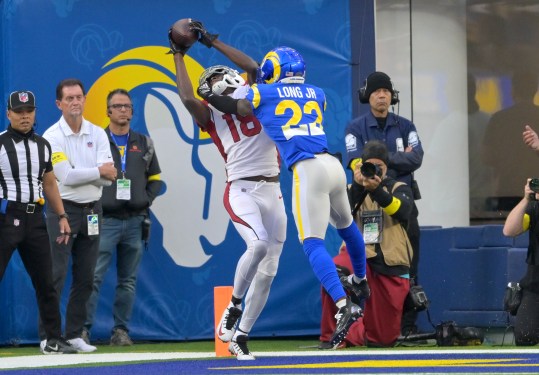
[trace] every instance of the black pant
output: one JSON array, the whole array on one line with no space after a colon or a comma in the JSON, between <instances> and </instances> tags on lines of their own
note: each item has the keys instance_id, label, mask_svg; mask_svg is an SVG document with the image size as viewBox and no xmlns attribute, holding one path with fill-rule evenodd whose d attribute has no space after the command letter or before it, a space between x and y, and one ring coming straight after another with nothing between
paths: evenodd
<instances>
[{"instance_id":1,"label":"black pant","mask_svg":"<svg viewBox=\"0 0 539 375\"><path fill-rule=\"evenodd\" d=\"M522 300L517 313L514 326L515 345L519 346L533 346L539 344L539 294L531 292L525 288L523 288Z\"/></svg>"},{"instance_id":2,"label":"black pant","mask_svg":"<svg viewBox=\"0 0 539 375\"><path fill-rule=\"evenodd\" d=\"M99 235L88 235L88 215L98 214L99 226L101 231L102 210L100 201L90 207L81 207L63 199L65 211L69 214L69 223L72 235L67 245L58 243L54 242L59 235L58 216L47 208L47 224L49 231L49 239L51 246L53 265L53 278L54 286L60 296L63 289L69 266L69 259L72 258L71 274L72 279L65 317L65 339L80 338L87 316L86 304L92 292L94 274L99 248ZM40 337L43 333L40 325Z\"/></svg>"},{"instance_id":3,"label":"black pant","mask_svg":"<svg viewBox=\"0 0 539 375\"><path fill-rule=\"evenodd\" d=\"M23 209L13 209L7 207L5 214L0 214L0 279L1 281L13 253L17 248L21 259L31 279L36 295L40 318L43 323L41 338L56 339L61 336L61 318L59 308L59 296L53 284L51 254L45 222L41 209L34 213L28 213Z\"/></svg>"}]
</instances>

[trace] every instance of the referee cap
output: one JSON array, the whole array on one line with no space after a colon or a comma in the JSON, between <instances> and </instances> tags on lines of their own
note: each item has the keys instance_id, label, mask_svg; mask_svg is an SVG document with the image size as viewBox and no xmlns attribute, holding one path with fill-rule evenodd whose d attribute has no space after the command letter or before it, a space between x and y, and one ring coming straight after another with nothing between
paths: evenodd
<instances>
[{"instance_id":1,"label":"referee cap","mask_svg":"<svg viewBox=\"0 0 539 375\"><path fill-rule=\"evenodd\" d=\"M35 103L35 98L34 94L30 91L15 91L10 94L7 105L8 110L15 110L23 108L36 108Z\"/></svg>"}]
</instances>

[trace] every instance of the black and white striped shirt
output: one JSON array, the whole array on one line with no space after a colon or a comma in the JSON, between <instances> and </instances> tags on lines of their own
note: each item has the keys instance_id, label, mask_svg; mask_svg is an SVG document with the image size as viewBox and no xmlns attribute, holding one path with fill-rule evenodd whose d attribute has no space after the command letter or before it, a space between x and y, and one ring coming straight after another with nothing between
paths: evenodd
<instances>
[{"instance_id":1,"label":"black and white striped shirt","mask_svg":"<svg viewBox=\"0 0 539 375\"><path fill-rule=\"evenodd\" d=\"M1 199L23 203L32 203L37 202L40 198L44 198L42 190L42 181L44 173L53 171L51 159L51 147L47 140L37 134L32 130L26 134L22 134L14 130L10 125L6 131L0 133L0 184L2 192Z\"/></svg>"}]
</instances>

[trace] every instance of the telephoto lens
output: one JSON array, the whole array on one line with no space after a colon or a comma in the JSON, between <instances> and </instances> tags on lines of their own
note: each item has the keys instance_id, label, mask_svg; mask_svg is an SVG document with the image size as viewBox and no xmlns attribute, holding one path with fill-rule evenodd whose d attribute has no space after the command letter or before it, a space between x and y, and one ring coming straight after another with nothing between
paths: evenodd
<instances>
[{"instance_id":1,"label":"telephoto lens","mask_svg":"<svg viewBox=\"0 0 539 375\"><path fill-rule=\"evenodd\" d=\"M364 177L371 178L372 178L376 175L380 177L382 176L382 171L378 165L369 162L365 162L361 165L360 169L361 173Z\"/></svg>"},{"instance_id":2,"label":"telephoto lens","mask_svg":"<svg viewBox=\"0 0 539 375\"><path fill-rule=\"evenodd\" d=\"M536 193L539 193L539 178L532 178L529 183L529 185L530 189Z\"/></svg>"}]
</instances>

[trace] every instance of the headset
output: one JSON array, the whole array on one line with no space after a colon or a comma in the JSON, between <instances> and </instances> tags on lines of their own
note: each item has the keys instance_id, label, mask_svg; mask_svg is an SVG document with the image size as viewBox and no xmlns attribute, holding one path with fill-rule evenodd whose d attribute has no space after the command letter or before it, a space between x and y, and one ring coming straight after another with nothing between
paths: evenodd
<instances>
[{"instance_id":1,"label":"headset","mask_svg":"<svg viewBox=\"0 0 539 375\"><path fill-rule=\"evenodd\" d=\"M364 84L358 91L360 103L364 104L368 104L369 102L369 97L366 96L367 90L367 84L370 77L374 74L381 74L385 76L390 83L391 85L391 89L392 95L390 103L390 105L394 105L398 103L399 103L400 99L399 98L399 91L396 90L390 78L387 74L380 72L376 72L369 74L369 76L365 79Z\"/></svg>"},{"instance_id":2,"label":"headset","mask_svg":"<svg viewBox=\"0 0 539 375\"><path fill-rule=\"evenodd\" d=\"M129 117L129 121L131 121L134 114L134 108L132 103L132 99L128 91L124 89L120 88L110 91L109 93L106 100L107 106L107 114L109 118L112 113L112 111L109 106L110 101L113 96L118 94L121 95L127 96L131 102L132 107L131 110L131 116Z\"/></svg>"}]
</instances>

